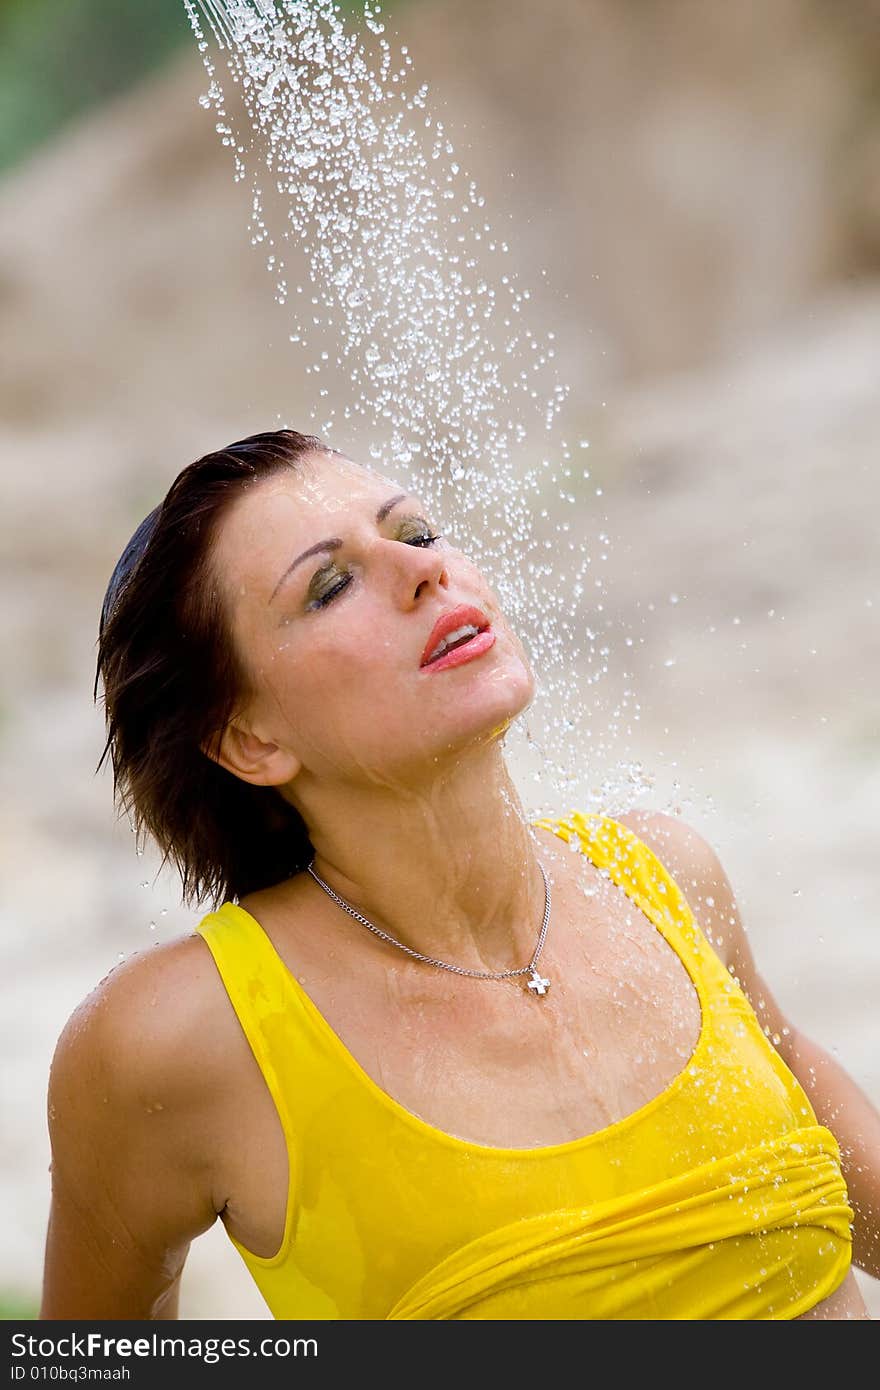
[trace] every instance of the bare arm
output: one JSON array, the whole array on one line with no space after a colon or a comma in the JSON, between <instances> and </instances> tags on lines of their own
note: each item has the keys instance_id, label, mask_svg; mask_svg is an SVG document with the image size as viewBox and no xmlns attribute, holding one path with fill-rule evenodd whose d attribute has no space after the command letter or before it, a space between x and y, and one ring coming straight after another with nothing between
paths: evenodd
<instances>
[{"instance_id":1,"label":"bare arm","mask_svg":"<svg viewBox=\"0 0 880 1390\"><path fill-rule=\"evenodd\" d=\"M168 999L181 1011L186 1007L179 974L158 954L134 959L113 972L72 1015L57 1044L49 1081L48 1110L52 1157L52 1196L46 1243L41 1319L174 1319L178 1314L180 1279L192 1239L212 1225L216 1217L204 1155L200 1154L192 1072Z\"/></svg>"},{"instance_id":2,"label":"bare arm","mask_svg":"<svg viewBox=\"0 0 880 1390\"><path fill-rule=\"evenodd\" d=\"M757 968L729 880L714 850L697 831L673 817L654 811L632 811L618 818L651 848L680 887L704 933L745 992L765 1032L808 1095L819 1122L831 1130L841 1149L841 1165L855 1216L853 1232L853 1264L880 1279L880 1113L842 1066L787 1019Z\"/></svg>"}]
</instances>

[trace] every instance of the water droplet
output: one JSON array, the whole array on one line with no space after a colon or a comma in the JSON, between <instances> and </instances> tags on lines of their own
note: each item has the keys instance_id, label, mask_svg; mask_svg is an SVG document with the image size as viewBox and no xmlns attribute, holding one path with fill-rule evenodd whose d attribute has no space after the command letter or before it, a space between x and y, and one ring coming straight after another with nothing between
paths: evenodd
<instances>
[{"instance_id":1,"label":"water droplet","mask_svg":"<svg viewBox=\"0 0 880 1390\"><path fill-rule=\"evenodd\" d=\"M332 361L355 387L329 413L322 433L331 438L340 411L347 436L359 427L368 435L369 458L404 466L437 515L450 497L462 513L461 544L493 579L513 626L533 635L543 683L526 715L510 729L510 742L526 750L533 730L538 764L529 780L542 796L565 799L585 763L606 761L595 711L602 707L600 684L615 672L602 583L588 568L607 558L608 535L594 557L568 521L554 523L554 503L590 507L604 495L602 485L575 494L573 472L590 482L590 469L569 468L573 450L564 439L548 440L569 395L552 357L556 335L531 324L531 293L512 270L509 241L494 232L478 186L461 167L442 120L424 110L428 95L409 54L386 34L379 5L366 3L359 27L335 0L287 0L284 6L260 3L212 7L231 15L222 71L199 37L219 139L232 149L235 180L246 180L254 202L250 236L266 249L292 242L303 250L309 272L290 294L279 264L266 256L278 305L290 316L288 340L310 354L304 371L325 399L330 362L319 339L333 340ZM633 780L624 762L595 789L595 805L651 785L648 772ZM639 710L627 686L606 714L609 746ZM250 119L251 131L235 133L227 112L226 89ZM586 750L588 758L571 759L573 745ZM589 636L581 615L590 607Z\"/></svg>"}]
</instances>

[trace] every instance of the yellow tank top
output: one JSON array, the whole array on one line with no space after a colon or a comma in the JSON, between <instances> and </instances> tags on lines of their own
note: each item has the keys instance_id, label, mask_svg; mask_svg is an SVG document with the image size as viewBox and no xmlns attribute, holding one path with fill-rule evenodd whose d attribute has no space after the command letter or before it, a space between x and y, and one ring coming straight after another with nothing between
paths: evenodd
<instances>
[{"instance_id":1,"label":"yellow tank top","mask_svg":"<svg viewBox=\"0 0 880 1390\"><path fill-rule=\"evenodd\" d=\"M417 1117L383 1091L354 1059L280 958L256 919L230 901L198 924L277 1107L289 1154L289 1187L283 1240L274 1258L258 1257L231 1238L276 1319L792 1319L817 1304L842 1283L850 1264L852 1218L835 1138L817 1119L805 1092L765 1036L746 997L700 931L683 894L652 851L622 824L597 812L535 822L565 840L575 837L593 863L623 889L677 953L695 985L702 1011L700 1035L690 1061L663 1092L625 1118L581 1139L530 1149L488 1146L455 1138Z\"/></svg>"}]
</instances>

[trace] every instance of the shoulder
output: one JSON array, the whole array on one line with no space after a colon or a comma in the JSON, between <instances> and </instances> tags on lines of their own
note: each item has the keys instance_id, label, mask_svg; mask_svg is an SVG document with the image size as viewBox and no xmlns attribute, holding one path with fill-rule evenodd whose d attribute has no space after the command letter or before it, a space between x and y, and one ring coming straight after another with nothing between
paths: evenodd
<instances>
[{"instance_id":1,"label":"shoulder","mask_svg":"<svg viewBox=\"0 0 880 1390\"><path fill-rule=\"evenodd\" d=\"M613 818L629 829L649 848L682 891L699 926L726 966L735 968L745 946L745 936L741 916L732 885L717 853L708 839L694 827L676 816L652 809L634 809Z\"/></svg>"},{"instance_id":2,"label":"shoulder","mask_svg":"<svg viewBox=\"0 0 880 1390\"><path fill-rule=\"evenodd\" d=\"M201 1013L211 1009L218 997L216 971L207 948L199 936L194 934L180 937L137 952L114 966L80 1003L70 1017L61 1038L67 1043L81 1046L107 1044L122 1047L146 1063L155 1048L183 1040L183 1035L193 1031Z\"/></svg>"},{"instance_id":3,"label":"shoulder","mask_svg":"<svg viewBox=\"0 0 880 1390\"><path fill-rule=\"evenodd\" d=\"M225 1035L220 981L211 979L213 963L203 942L189 936L136 954L113 969L73 1011L58 1039L49 1076L48 1101L52 1197L46 1245L43 1316L95 1316L150 1317L170 1303L192 1239L215 1223L217 1212L216 1134L223 1075L218 1053Z\"/></svg>"},{"instance_id":4,"label":"shoulder","mask_svg":"<svg viewBox=\"0 0 880 1390\"><path fill-rule=\"evenodd\" d=\"M75 1008L57 1040L50 1075L50 1117L59 1103L80 1117L99 1111L104 1129L124 1128L157 1106L184 1109L204 1087L205 1075L216 1068L219 1041L228 1025L223 988L207 947L197 934L181 937L137 953L115 966Z\"/></svg>"},{"instance_id":5,"label":"shoulder","mask_svg":"<svg viewBox=\"0 0 880 1390\"><path fill-rule=\"evenodd\" d=\"M647 845L683 892L698 925L750 1002L765 1032L789 1064L794 1065L797 1031L783 1010L756 963L732 886L718 855L708 840L694 827L674 816L653 810L636 809L615 817Z\"/></svg>"},{"instance_id":6,"label":"shoulder","mask_svg":"<svg viewBox=\"0 0 880 1390\"><path fill-rule=\"evenodd\" d=\"M708 868L721 867L716 852L703 834L687 822L676 816L650 808L635 808L613 817L617 822L623 824L650 848L670 871L673 864L689 878L703 874Z\"/></svg>"}]
</instances>

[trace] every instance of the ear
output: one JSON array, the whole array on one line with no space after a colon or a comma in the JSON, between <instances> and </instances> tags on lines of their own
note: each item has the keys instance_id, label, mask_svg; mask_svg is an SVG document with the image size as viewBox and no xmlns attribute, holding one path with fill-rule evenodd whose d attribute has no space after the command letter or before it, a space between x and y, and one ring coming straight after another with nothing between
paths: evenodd
<instances>
[{"instance_id":1,"label":"ear","mask_svg":"<svg viewBox=\"0 0 880 1390\"><path fill-rule=\"evenodd\" d=\"M291 781L301 769L301 763L293 752L273 742L266 742L233 719L224 729L218 739L202 744L202 751L235 776L254 785L281 786Z\"/></svg>"}]
</instances>

